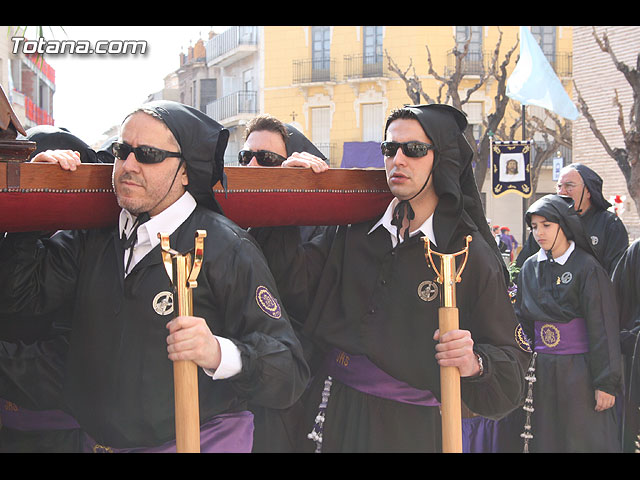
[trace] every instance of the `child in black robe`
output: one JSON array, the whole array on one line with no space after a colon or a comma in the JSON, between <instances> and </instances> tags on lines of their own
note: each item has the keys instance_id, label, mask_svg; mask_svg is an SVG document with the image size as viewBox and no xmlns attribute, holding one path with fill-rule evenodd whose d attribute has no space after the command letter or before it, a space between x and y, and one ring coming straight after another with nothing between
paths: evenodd
<instances>
[{"instance_id":1,"label":"child in black robe","mask_svg":"<svg viewBox=\"0 0 640 480\"><path fill-rule=\"evenodd\" d=\"M570 199L556 195L548 195L534 203L526 213L526 219L541 250L524 263L519 276L516 312L525 333L535 352L535 382L533 386L533 411L531 417L530 444L532 452L619 452L620 448L614 396L621 394L622 373L618 329L618 312L612 285L605 270L594 257Z\"/></svg>"}]
</instances>

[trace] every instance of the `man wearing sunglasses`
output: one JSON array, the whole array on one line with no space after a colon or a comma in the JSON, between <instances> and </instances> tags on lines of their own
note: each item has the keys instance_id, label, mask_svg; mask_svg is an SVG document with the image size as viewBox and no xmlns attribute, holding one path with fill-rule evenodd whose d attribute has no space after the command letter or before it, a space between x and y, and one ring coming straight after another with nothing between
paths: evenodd
<instances>
[{"instance_id":1,"label":"man wearing sunglasses","mask_svg":"<svg viewBox=\"0 0 640 480\"><path fill-rule=\"evenodd\" d=\"M440 366L456 366L462 378L462 400L474 413L497 419L515 408L524 400L524 373L530 355L515 342L517 322L506 290L507 271L485 218L471 166L472 152L462 133L468 124L463 113L447 105L407 106L392 113L387 122L382 147L389 188L395 197L382 217L363 223L332 227L308 243L279 231L258 239L277 279L286 272L306 308L304 333L324 355L319 368L312 365L313 381L301 399L305 413L300 441L300 450L328 452L435 452L440 450ZM463 250L466 236L471 234L468 261L457 289L460 328L439 336L438 315L442 293L433 269L426 263L423 236L430 238L433 248L444 254Z\"/></svg>"},{"instance_id":2,"label":"man wearing sunglasses","mask_svg":"<svg viewBox=\"0 0 640 480\"><path fill-rule=\"evenodd\" d=\"M580 163L575 163L566 166L560 171L556 188L557 194L570 197L574 202L574 208L578 213L588 236L595 256L611 276L619 260L629 245L628 233L621 219L614 213L608 210L611 206L602 193L603 180L597 173L590 168ZM530 234L516 261L517 266L521 266L528 257L536 253L540 248Z\"/></svg>"},{"instance_id":3,"label":"man wearing sunglasses","mask_svg":"<svg viewBox=\"0 0 640 480\"><path fill-rule=\"evenodd\" d=\"M238 161L241 166L284 167L301 167L310 168L318 173L326 171L329 167L326 157L311 141L292 125L283 123L278 119L266 113L253 118L247 125L245 132L245 142L238 156ZM287 409L272 409L250 404L250 409L254 414L255 426L253 452L260 453L285 453L295 451L297 439L292 432L299 421L301 415L299 403ZM249 228L248 232L253 236L258 237L277 231L295 230L304 242L322 234L327 227L323 226L285 226L287 227ZM305 347L309 347L300 329L303 322L295 315L298 298L294 295L281 297L291 320L293 328ZM283 286L287 292L291 292L296 286L286 284L288 277L286 274L278 279L279 285ZM310 356L310 348L305 348L305 354Z\"/></svg>"},{"instance_id":4,"label":"man wearing sunglasses","mask_svg":"<svg viewBox=\"0 0 640 480\"><path fill-rule=\"evenodd\" d=\"M238 155L238 163L242 166L255 166L274 167L278 166L299 167L307 167L318 173L325 171L329 168L326 157L320 152L318 148L293 126L282 122L273 116L267 114L257 116L248 123L245 132L245 142L243 148Z\"/></svg>"},{"instance_id":5,"label":"man wearing sunglasses","mask_svg":"<svg viewBox=\"0 0 640 480\"><path fill-rule=\"evenodd\" d=\"M301 394L308 380L308 368L262 253L247 233L222 215L211 188L223 177L223 157L229 133L210 118L195 109L170 101L150 102L124 120L118 142L114 144L113 186L122 211L117 228L59 232L43 245L28 234L7 236L0 246L2 310L9 312L20 310L44 313L62 304L73 304L72 330L62 392L66 408L85 433L86 450L175 452L175 430L172 361L192 360L198 367L202 452L250 452L253 439L253 417L247 409L248 402L275 408L289 407ZM196 230L206 230L203 265L193 292L194 316L178 316L174 291L162 260L158 233L169 234L171 248L182 253L193 249Z\"/></svg>"}]
</instances>

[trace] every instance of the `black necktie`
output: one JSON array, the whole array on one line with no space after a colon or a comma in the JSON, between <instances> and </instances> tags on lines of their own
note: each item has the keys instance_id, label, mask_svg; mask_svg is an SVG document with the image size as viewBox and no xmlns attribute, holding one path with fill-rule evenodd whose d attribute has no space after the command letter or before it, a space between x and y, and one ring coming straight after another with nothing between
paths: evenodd
<instances>
[{"instance_id":1,"label":"black necktie","mask_svg":"<svg viewBox=\"0 0 640 480\"><path fill-rule=\"evenodd\" d=\"M138 227L150 219L148 212L143 212L138 215L132 229L131 233L128 238L124 241L123 249L125 250L129 249L129 256L125 270L125 273L128 272L130 264L132 259L133 253L133 249L136 243L137 239L137 233ZM124 238L124 231L123 236Z\"/></svg>"},{"instance_id":2,"label":"black necktie","mask_svg":"<svg viewBox=\"0 0 640 480\"><path fill-rule=\"evenodd\" d=\"M395 226L397 230L396 237L398 241L397 246L400 244L400 232L402 228L404 219L407 218L410 222L415 218L415 214L411 206L410 202L406 200L402 200L397 205L394 210L392 219L391 224ZM403 240L405 241L409 239L409 227L408 225L404 233Z\"/></svg>"}]
</instances>

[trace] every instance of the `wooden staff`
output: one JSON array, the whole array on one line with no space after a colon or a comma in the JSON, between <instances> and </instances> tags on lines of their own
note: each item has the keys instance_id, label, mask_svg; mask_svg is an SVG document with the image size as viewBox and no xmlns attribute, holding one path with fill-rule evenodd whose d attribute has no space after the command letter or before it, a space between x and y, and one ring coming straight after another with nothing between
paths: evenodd
<instances>
[{"instance_id":1,"label":"wooden staff","mask_svg":"<svg viewBox=\"0 0 640 480\"><path fill-rule=\"evenodd\" d=\"M174 381L176 443L177 453L200 453L200 428L197 366L192 360L173 361ZM203 256L203 243L207 232L199 229L196 234L194 251L184 254L180 254L170 248L168 235L159 232L158 236L161 240L162 255L165 268L173 284L174 291L177 295L178 315L183 316L191 316L193 312L192 290L197 287L196 279L202 266ZM191 262L192 253L194 258L192 267Z\"/></svg>"},{"instance_id":2,"label":"wooden staff","mask_svg":"<svg viewBox=\"0 0 640 480\"><path fill-rule=\"evenodd\" d=\"M473 239L470 235L466 237L466 246L462 251L452 254L442 254L431 250L428 237L423 237L425 244L425 256L432 266L437 274L437 282L443 286L442 299L443 304L438 311L440 336L459 327L459 321L458 310L456 306L456 291L455 284L461 281L461 274L466 265L468 254L469 243ZM460 373L458 367L444 367L440 366L441 382L441 408L442 430L442 447L443 453L462 453L462 414L460 384ZM460 268L457 272L455 258L462 254L466 255ZM440 266L439 270L433 259L432 254L440 256Z\"/></svg>"}]
</instances>

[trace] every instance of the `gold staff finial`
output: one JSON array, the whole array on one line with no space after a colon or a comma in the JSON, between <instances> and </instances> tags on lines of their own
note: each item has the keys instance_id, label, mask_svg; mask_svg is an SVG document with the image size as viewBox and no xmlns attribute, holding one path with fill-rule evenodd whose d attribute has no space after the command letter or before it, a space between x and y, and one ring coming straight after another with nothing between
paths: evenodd
<instances>
[{"instance_id":1,"label":"gold staff finial","mask_svg":"<svg viewBox=\"0 0 640 480\"><path fill-rule=\"evenodd\" d=\"M200 453L200 433L197 367L194 362L185 360L174 361L175 420L176 426L176 449L178 453ZM169 234L158 233L161 243L163 263L177 295L178 315L183 316L191 316L193 312L193 303L192 290L197 287L197 277L202 267L204 240L207 231L197 229L194 249L184 255L170 248Z\"/></svg>"}]
</instances>

